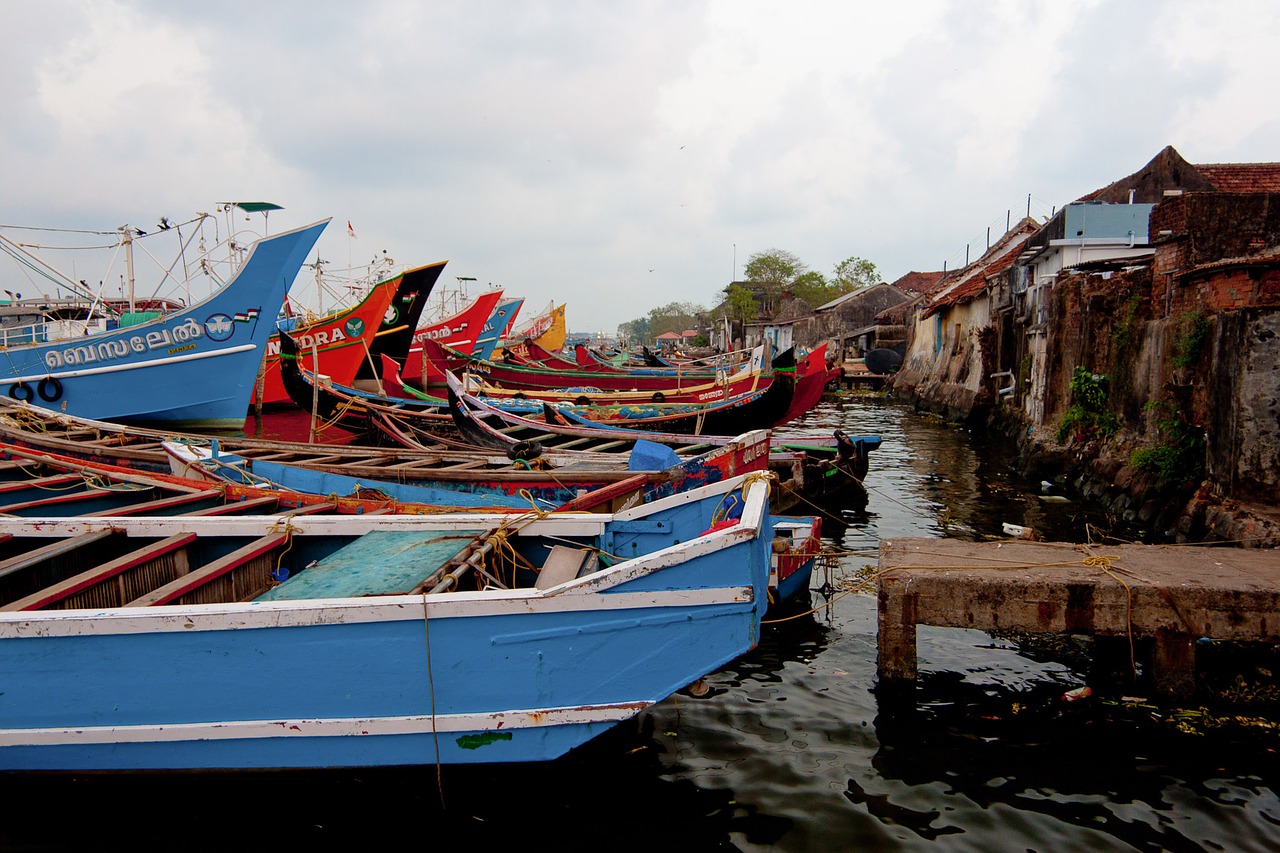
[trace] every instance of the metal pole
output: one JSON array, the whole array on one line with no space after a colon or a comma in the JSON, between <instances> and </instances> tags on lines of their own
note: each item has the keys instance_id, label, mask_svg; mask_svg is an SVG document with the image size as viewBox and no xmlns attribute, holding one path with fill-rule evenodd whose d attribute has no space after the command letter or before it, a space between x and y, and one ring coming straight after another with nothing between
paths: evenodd
<instances>
[{"instance_id":1,"label":"metal pole","mask_svg":"<svg viewBox=\"0 0 1280 853\"><path fill-rule=\"evenodd\" d=\"M134 287L135 282L134 275L134 265L132 244L133 240L133 229L126 225L123 230L124 232L124 241L126 253L126 260L128 287L128 300L129 310L132 314L135 310Z\"/></svg>"}]
</instances>

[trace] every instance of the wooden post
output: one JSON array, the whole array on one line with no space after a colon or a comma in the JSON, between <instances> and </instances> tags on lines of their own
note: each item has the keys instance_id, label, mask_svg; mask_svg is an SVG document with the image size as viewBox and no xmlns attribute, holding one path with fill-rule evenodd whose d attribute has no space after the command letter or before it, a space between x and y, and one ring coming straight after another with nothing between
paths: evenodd
<instances>
[{"instance_id":1,"label":"wooden post","mask_svg":"<svg viewBox=\"0 0 1280 853\"><path fill-rule=\"evenodd\" d=\"M309 443L315 443L317 435L317 420L319 389L318 385L319 381L319 376L316 368L318 367L318 355L317 346L313 340L312 349L312 377L313 395L311 415Z\"/></svg>"}]
</instances>

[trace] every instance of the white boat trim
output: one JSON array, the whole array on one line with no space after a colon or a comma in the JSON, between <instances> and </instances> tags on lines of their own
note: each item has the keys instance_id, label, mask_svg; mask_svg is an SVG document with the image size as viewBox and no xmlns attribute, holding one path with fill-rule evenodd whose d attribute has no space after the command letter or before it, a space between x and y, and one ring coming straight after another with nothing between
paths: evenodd
<instances>
[{"instance_id":1,"label":"white boat trim","mask_svg":"<svg viewBox=\"0 0 1280 853\"><path fill-rule=\"evenodd\" d=\"M354 718L219 721L173 724L150 724L126 726L81 726L0 730L0 747L114 744L279 738L443 734L477 731L491 732L604 722L615 723L631 718L652 704L647 700L597 705L475 713Z\"/></svg>"},{"instance_id":2,"label":"white boat trim","mask_svg":"<svg viewBox=\"0 0 1280 853\"><path fill-rule=\"evenodd\" d=\"M700 607L748 603L754 600L754 589L745 587L618 593L602 596L580 594L588 591L583 582L593 580L592 576L545 590L528 589L424 595L374 596L363 598L260 602L47 611L17 611L0 614L0 640L6 639L176 633L414 621L539 613ZM653 615L650 619L683 618ZM578 626L572 633L583 633Z\"/></svg>"}]
</instances>

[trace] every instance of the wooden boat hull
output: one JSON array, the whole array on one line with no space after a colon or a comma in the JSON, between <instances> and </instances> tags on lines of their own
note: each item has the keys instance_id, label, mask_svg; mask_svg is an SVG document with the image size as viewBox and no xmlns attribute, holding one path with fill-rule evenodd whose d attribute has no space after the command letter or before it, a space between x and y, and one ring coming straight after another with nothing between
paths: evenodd
<instances>
[{"instance_id":1,"label":"wooden boat hull","mask_svg":"<svg viewBox=\"0 0 1280 853\"><path fill-rule=\"evenodd\" d=\"M718 379L714 371L701 370L685 372L680 371L658 374L645 374L632 371L615 373L605 371L557 370L526 365L510 365L494 361L483 361L451 353L440 347L424 346L424 359L429 366L428 383L422 384L425 389L441 383L446 372L469 373L480 377L490 384L510 389L532 389L551 390L577 386L592 386L611 391L672 392L691 385L698 386L714 382ZM405 375L406 381L415 381L414 377Z\"/></svg>"},{"instance_id":2,"label":"wooden boat hull","mask_svg":"<svg viewBox=\"0 0 1280 853\"><path fill-rule=\"evenodd\" d=\"M165 423L193 428L238 428L243 425L258 369L286 292L328 220L258 240L237 273L216 293L184 310L137 325L70 340L6 347L0 383L10 397L37 401L70 414L104 420Z\"/></svg>"},{"instance_id":3,"label":"wooden boat hull","mask_svg":"<svg viewBox=\"0 0 1280 853\"><path fill-rule=\"evenodd\" d=\"M792 607L807 602L812 575L818 555L822 552L821 533L821 517L806 516L775 519L769 591L770 595L770 610Z\"/></svg>"},{"instance_id":4,"label":"wooden boat hull","mask_svg":"<svg viewBox=\"0 0 1280 853\"><path fill-rule=\"evenodd\" d=\"M589 406L642 405L648 403L691 404L708 405L763 390L772 380L771 376L755 372L719 381L688 385L682 388L665 391L635 391L603 390L586 381L585 385L555 389L508 389L485 383L479 385L477 395L495 400L507 399L515 401L526 400L552 402L572 402L577 405Z\"/></svg>"},{"instance_id":5,"label":"wooden boat hull","mask_svg":"<svg viewBox=\"0 0 1280 853\"><path fill-rule=\"evenodd\" d=\"M194 452L180 460L177 444L194 450L214 445L207 437L134 429L57 415L28 405L16 406L0 420L0 434L6 443L47 454L147 472L175 472L191 480L266 484L294 491L331 496L365 496L386 501L491 509L544 510L567 506L596 510L618 508L765 468L770 438L764 431L695 444L691 442L669 456L641 458L627 452L636 442L611 442L614 452L589 452L589 447L560 452L550 447L529 462L514 461L505 444L498 453L473 448L462 452L442 447L412 450L225 438L216 439L221 465L200 465Z\"/></svg>"},{"instance_id":6,"label":"wooden boat hull","mask_svg":"<svg viewBox=\"0 0 1280 853\"><path fill-rule=\"evenodd\" d=\"M821 399L827 380L825 356L827 347L825 343L808 354L796 369L795 390L789 407L777 424L779 426L800 418L814 407Z\"/></svg>"},{"instance_id":7,"label":"wooden boat hull","mask_svg":"<svg viewBox=\"0 0 1280 853\"><path fill-rule=\"evenodd\" d=\"M594 491L623 484L627 489L612 496L631 506L754 471L765 471L771 439L766 431L758 431L694 456L663 456L661 462L647 464L639 454L623 457L596 454L577 461L513 461L505 454L473 454L474 468L464 464L451 468L390 466L382 472L383 479L353 476L350 466L339 459L300 465L268 458L244 459L233 469L229 463L206 469L175 457L176 469L212 483L247 472L249 482L269 483L290 490L323 495L349 495L374 489L389 500L459 507L505 507L518 510L553 510L566 504L591 505Z\"/></svg>"},{"instance_id":8,"label":"wooden boat hull","mask_svg":"<svg viewBox=\"0 0 1280 853\"><path fill-rule=\"evenodd\" d=\"M509 531L504 541L547 574L551 545L565 539L625 559L581 576L518 588L436 592L412 576L393 585L358 569L392 562L392 544L446 553L463 545L482 552L505 519L479 516L424 518L300 518L279 534L264 519L0 519L0 534L62 549L86 558L85 537L106 535L161 584L122 606L0 612L0 670L8 674L0 703L0 769L11 771L227 770L523 762L555 759L750 650L757 643L767 598L769 523L766 482L736 480L610 516L552 516ZM138 543L170 540L191 570L172 580ZM742 489L743 513L732 525L711 531L719 504L736 489ZM257 600L228 600L227 591L237 583ZM270 573L291 566L296 574L276 586ZM303 597L282 594L291 583Z\"/></svg>"},{"instance_id":9,"label":"wooden boat hull","mask_svg":"<svg viewBox=\"0 0 1280 853\"><path fill-rule=\"evenodd\" d=\"M786 510L800 502L811 503L842 494L855 493L854 504L865 504L868 498L863 482L869 469L870 452L880 447L881 437L874 435L849 436L838 430L831 435L812 438L772 438L768 466L780 481L775 504ZM557 442L564 438L581 441L606 441L611 435L617 440L649 436L653 440L675 445L689 440L720 441L725 439L712 436L686 436L604 425L582 420L566 423L541 423L519 415L490 407L463 392L456 377L451 377L450 410L463 436L471 443L495 448L508 447L518 442Z\"/></svg>"}]
</instances>

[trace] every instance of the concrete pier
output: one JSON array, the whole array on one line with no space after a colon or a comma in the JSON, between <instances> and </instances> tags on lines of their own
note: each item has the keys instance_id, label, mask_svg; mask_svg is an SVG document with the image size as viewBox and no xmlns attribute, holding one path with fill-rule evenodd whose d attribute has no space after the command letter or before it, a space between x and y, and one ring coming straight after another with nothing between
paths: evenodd
<instances>
[{"instance_id":1,"label":"concrete pier","mask_svg":"<svg viewBox=\"0 0 1280 853\"><path fill-rule=\"evenodd\" d=\"M839 383L844 390L862 389L867 390L880 390L888 379L888 375L871 373L863 361L845 361L838 364L842 369L842 373Z\"/></svg>"},{"instance_id":2,"label":"concrete pier","mask_svg":"<svg viewBox=\"0 0 1280 853\"><path fill-rule=\"evenodd\" d=\"M1154 689L1168 696L1188 696L1195 688L1195 647L1198 640L1280 643L1280 551L1200 546L1091 546L1016 540L978 543L938 539L896 539L880 545L878 591L878 667L881 683L912 682L917 674L916 625L1123 637L1154 641L1150 665Z\"/></svg>"}]
</instances>

